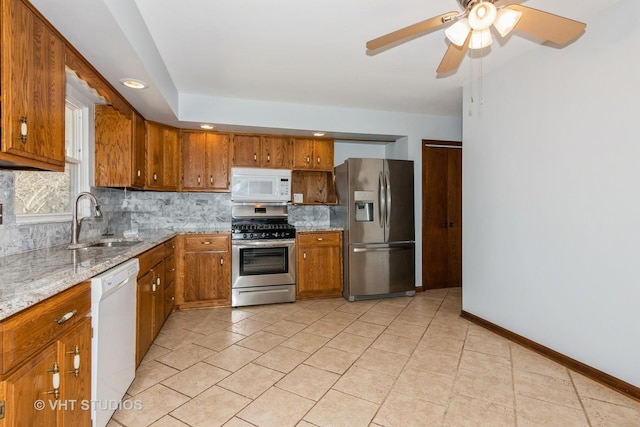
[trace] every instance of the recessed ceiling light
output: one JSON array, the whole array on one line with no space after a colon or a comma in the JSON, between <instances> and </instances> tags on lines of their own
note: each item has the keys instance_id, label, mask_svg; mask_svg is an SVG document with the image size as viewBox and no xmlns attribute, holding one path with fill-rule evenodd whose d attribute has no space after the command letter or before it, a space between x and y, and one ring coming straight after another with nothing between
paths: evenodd
<instances>
[{"instance_id":1,"label":"recessed ceiling light","mask_svg":"<svg viewBox=\"0 0 640 427\"><path fill-rule=\"evenodd\" d=\"M315 132L314 131L313 136L320 137L324 136L326 134L323 132Z\"/></svg>"},{"instance_id":2,"label":"recessed ceiling light","mask_svg":"<svg viewBox=\"0 0 640 427\"><path fill-rule=\"evenodd\" d=\"M202 124L201 123L200 128L207 130L211 130L214 129L214 126L209 124Z\"/></svg>"},{"instance_id":3,"label":"recessed ceiling light","mask_svg":"<svg viewBox=\"0 0 640 427\"><path fill-rule=\"evenodd\" d=\"M120 79L120 83L127 87L134 89L145 89L149 87L149 85L145 82L141 80L128 78Z\"/></svg>"}]
</instances>

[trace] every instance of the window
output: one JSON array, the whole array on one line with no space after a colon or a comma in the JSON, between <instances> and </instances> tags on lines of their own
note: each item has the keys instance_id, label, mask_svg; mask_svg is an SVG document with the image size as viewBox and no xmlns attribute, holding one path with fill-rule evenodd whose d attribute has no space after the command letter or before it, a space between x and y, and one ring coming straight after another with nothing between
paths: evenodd
<instances>
[{"instance_id":1,"label":"window","mask_svg":"<svg viewBox=\"0 0 640 427\"><path fill-rule=\"evenodd\" d=\"M90 108L79 101L67 97L65 112L65 133L66 163L64 172L47 172L15 171L15 202L16 222L22 223L68 221L71 219L71 212L73 201L79 192L88 190L88 133Z\"/></svg>"}]
</instances>

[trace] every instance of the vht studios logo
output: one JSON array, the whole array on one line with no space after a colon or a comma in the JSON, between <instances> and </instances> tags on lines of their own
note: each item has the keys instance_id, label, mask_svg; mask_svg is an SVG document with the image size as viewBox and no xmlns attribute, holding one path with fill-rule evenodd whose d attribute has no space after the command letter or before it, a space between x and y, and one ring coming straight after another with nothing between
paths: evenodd
<instances>
[{"instance_id":1,"label":"vht studios logo","mask_svg":"<svg viewBox=\"0 0 640 427\"><path fill-rule=\"evenodd\" d=\"M90 410L142 410L143 406L141 400L124 400L120 401L112 400L100 400L96 401L90 400L76 400L50 400L46 401L42 400L36 400L34 403L34 408L39 411L47 409L54 410L72 410L81 410L85 411Z\"/></svg>"}]
</instances>

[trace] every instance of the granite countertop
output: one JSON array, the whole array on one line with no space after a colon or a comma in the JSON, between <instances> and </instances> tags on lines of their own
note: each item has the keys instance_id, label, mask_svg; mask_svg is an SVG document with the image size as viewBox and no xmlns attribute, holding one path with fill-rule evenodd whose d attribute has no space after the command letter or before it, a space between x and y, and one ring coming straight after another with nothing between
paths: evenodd
<instances>
[{"instance_id":1,"label":"granite countertop","mask_svg":"<svg viewBox=\"0 0 640 427\"><path fill-rule=\"evenodd\" d=\"M140 233L140 243L129 247L91 247L83 249L69 250L66 245L32 251L0 258L0 321L43 300L91 278L154 247L175 236L177 231L166 231ZM207 233L227 232L231 230L209 230L189 231L193 233Z\"/></svg>"},{"instance_id":2,"label":"granite countertop","mask_svg":"<svg viewBox=\"0 0 640 427\"><path fill-rule=\"evenodd\" d=\"M300 226L296 225L296 232L310 232L331 231L341 231L345 230L341 227L325 226L317 226L313 225L305 226Z\"/></svg>"}]
</instances>

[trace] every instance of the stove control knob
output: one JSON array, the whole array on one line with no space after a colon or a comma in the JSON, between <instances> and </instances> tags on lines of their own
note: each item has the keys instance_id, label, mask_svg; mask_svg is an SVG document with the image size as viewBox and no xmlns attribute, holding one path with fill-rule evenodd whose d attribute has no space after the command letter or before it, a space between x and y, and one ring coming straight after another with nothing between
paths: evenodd
<instances>
[{"instance_id":1,"label":"stove control knob","mask_svg":"<svg viewBox=\"0 0 640 427\"><path fill-rule=\"evenodd\" d=\"M244 240L245 239L247 238L247 234L245 232L243 235Z\"/></svg>"}]
</instances>

